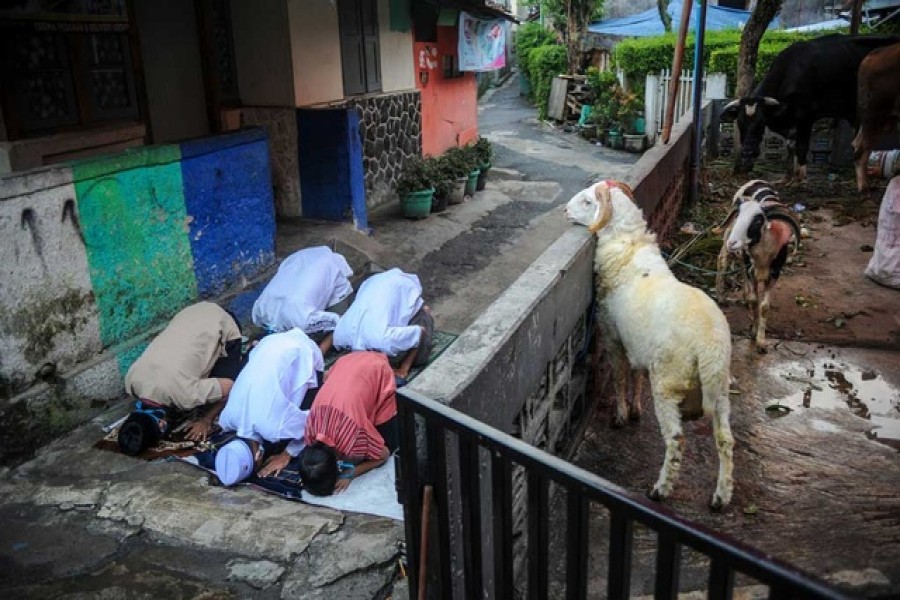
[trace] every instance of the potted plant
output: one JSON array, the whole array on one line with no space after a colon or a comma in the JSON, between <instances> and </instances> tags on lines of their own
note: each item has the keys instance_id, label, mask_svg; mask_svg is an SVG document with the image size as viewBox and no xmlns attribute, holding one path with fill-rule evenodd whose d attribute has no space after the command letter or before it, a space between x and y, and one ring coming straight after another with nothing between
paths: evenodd
<instances>
[{"instance_id":1,"label":"potted plant","mask_svg":"<svg viewBox=\"0 0 900 600\"><path fill-rule=\"evenodd\" d=\"M413 158L406 163L396 184L396 191L400 200L401 211L406 218L426 218L430 213L434 191L429 170L425 162L419 158Z\"/></svg>"},{"instance_id":2,"label":"potted plant","mask_svg":"<svg viewBox=\"0 0 900 600\"><path fill-rule=\"evenodd\" d=\"M487 174L492 165L493 157L493 150L491 142L480 135L473 147L477 160L480 171L475 190L480 191L484 189L486 185L486 180Z\"/></svg>"},{"instance_id":3,"label":"potted plant","mask_svg":"<svg viewBox=\"0 0 900 600\"><path fill-rule=\"evenodd\" d=\"M619 96L618 122L623 136L623 143L624 149L630 152L642 152L644 148L643 118L639 124L638 122L641 114L642 103L635 94L623 91ZM637 131L640 124L641 131Z\"/></svg>"},{"instance_id":4,"label":"potted plant","mask_svg":"<svg viewBox=\"0 0 900 600\"><path fill-rule=\"evenodd\" d=\"M432 201L431 212L443 212L447 207L452 195L455 187L462 190L461 186L456 184L456 178L448 162L443 157L427 158L425 161L429 176L435 191ZM460 201L462 201L462 196L460 193Z\"/></svg>"},{"instance_id":5,"label":"potted plant","mask_svg":"<svg viewBox=\"0 0 900 600\"><path fill-rule=\"evenodd\" d=\"M455 147L448 150L441 158L446 164L446 172L452 176L453 180L453 186L449 198L449 204L453 205L463 202L467 191L469 177L474 167L474 156L471 151L460 147Z\"/></svg>"}]
</instances>

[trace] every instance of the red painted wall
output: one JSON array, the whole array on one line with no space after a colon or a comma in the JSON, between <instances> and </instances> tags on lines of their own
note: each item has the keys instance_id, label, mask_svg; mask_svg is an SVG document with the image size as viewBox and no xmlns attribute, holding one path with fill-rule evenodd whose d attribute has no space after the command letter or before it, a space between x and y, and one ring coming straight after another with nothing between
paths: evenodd
<instances>
[{"instance_id":1,"label":"red painted wall","mask_svg":"<svg viewBox=\"0 0 900 600\"><path fill-rule=\"evenodd\" d=\"M477 85L474 73L466 73L456 78L444 78L443 60L446 55L457 56L457 27L438 26L438 42L414 42L414 67L416 71L416 84L421 93L422 115L422 131L423 153L432 156L438 155L452 147L465 144L477 138Z\"/></svg>"}]
</instances>

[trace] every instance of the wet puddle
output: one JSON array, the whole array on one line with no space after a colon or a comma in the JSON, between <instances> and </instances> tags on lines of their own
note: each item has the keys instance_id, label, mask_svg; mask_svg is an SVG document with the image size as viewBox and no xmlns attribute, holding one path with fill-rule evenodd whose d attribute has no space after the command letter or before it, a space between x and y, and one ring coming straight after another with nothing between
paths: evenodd
<instances>
[{"instance_id":1,"label":"wet puddle","mask_svg":"<svg viewBox=\"0 0 900 600\"><path fill-rule=\"evenodd\" d=\"M848 410L855 415L870 421L873 427L865 434L870 438L900 451L900 390L893 387L876 372L837 360L820 359L810 363L794 363L781 366L772 371L775 376L788 381L802 384L802 391L767 404L766 411L773 416L782 416L790 410L801 410L807 408L815 408L829 410Z\"/></svg>"}]
</instances>

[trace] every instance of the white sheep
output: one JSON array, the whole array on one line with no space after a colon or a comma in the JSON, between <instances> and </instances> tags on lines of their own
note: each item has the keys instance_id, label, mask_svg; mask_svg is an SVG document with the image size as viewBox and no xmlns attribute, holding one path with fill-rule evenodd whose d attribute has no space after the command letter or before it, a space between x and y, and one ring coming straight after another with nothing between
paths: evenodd
<instances>
[{"instance_id":1,"label":"white sheep","mask_svg":"<svg viewBox=\"0 0 900 600\"><path fill-rule=\"evenodd\" d=\"M663 499L671 493L681 465L684 442L681 418L712 415L715 441L719 456L718 482L710 505L715 510L729 504L732 495L733 441L729 420L730 408L728 391L730 380L731 338L727 320L715 302L701 291L678 281L670 271L640 210L634 203L631 191L625 184L613 181L602 181L574 195L565 208L567 219L587 226L596 236L595 270L598 276L598 316L612 365L617 396L616 423L624 424L626 417L625 388L631 368L648 370L655 409L666 448L664 462L657 482L649 493L652 499Z\"/></svg>"},{"instance_id":2,"label":"white sheep","mask_svg":"<svg viewBox=\"0 0 900 600\"><path fill-rule=\"evenodd\" d=\"M781 203L778 194L770 184L763 180L751 180L738 189L733 198L733 208L722 224L712 230L715 234L724 233L724 242L719 254L716 281L716 296L721 302L724 298L724 279L730 253L741 254L745 269L743 291L751 316L751 334L758 352L765 352L766 346L765 336L766 322L769 310L769 294L788 259L798 249L801 236L800 226Z\"/></svg>"}]
</instances>

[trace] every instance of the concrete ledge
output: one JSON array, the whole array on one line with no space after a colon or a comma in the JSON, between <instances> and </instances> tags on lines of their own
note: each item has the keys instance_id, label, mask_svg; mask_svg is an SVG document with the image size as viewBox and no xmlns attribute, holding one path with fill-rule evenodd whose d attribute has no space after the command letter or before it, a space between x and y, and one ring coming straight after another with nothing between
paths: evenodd
<instances>
[{"instance_id":1,"label":"concrete ledge","mask_svg":"<svg viewBox=\"0 0 900 600\"><path fill-rule=\"evenodd\" d=\"M538 385L544 369L590 303L593 238L584 229L574 228L564 234L499 298L470 326L438 360L410 384L410 389L453 407L508 432L524 400Z\"/></svg>"}]
</instances>

